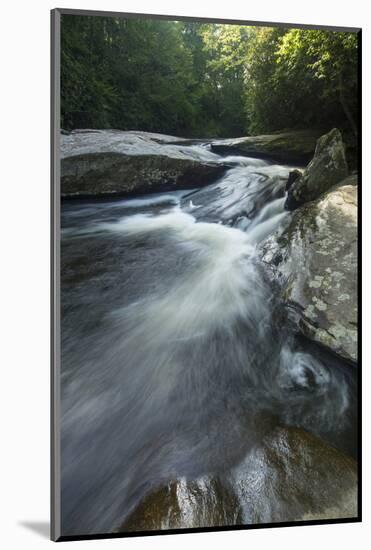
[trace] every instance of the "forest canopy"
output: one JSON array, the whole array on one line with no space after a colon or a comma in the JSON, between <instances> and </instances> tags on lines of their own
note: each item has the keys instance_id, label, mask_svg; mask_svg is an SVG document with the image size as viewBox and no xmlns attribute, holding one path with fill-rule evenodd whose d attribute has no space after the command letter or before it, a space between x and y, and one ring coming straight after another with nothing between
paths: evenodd
<instances>
[{"instance_id":1,"label":"forest canopy","mask_svg":"<svg viewBox=\"0 0 371 550\"><path fill-rule=\"evenodd\" d=\"M357 33L348 32L260 27L192 22L69 15L62 15L61 34L61 126L67 130L78 128L109 128L158 132L187 137L233 137L288 129L313 127L326 130L337 126L352 140L357 135Z\"/></svg>"}]
</instances>

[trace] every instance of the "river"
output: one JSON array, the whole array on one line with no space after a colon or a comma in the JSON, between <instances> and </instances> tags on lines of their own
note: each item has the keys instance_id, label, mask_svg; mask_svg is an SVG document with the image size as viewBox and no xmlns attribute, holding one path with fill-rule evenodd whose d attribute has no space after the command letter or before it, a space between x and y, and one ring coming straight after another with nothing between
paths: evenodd
<instances>
[{"instance_id":1,"label":"river","mask_svg":"<svg viewBox=\"0 0 371 550\"><path fill-rule=\"evenodd\" d=\"M185 190L130 198L62 202L62 243L61 247L62 359L61 377L62 395L62 532L66 534L86 534L116 531L146 494L171 481L210 475L226 476L261 440L269 430L282 425L301 427L353 457L356 452L355 408L356 390L355 370L321 349L295 336L282 310L276 289L267 277L258 252L261 241L286 223L290 214L284 210L284 184L290 168L247 157L219 157L231 166L221 181L198 190ZM188 147L189 155L218 156L200 144Z\"/></svg>"}]
</instances>

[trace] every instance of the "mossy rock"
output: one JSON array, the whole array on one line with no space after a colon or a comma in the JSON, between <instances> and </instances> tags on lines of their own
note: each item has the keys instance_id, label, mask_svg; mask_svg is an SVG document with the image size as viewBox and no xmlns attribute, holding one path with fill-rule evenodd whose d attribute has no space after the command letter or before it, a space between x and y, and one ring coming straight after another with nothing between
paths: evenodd
<instances>
[{"instance_id":1,"label":"mossy rock","mask_svg":"<svg viewBox=\"0 0 371 550\"><path fill-rule=\"evenodd\" d=\"M293 130L267 135L261 135L232 139L220 140L216 140L211 144L211 148L214 152L224 154L238 154L277 161L278 162L306 165L313 156L315 149L317 140L320 136L322 132L318 130Z\"/></svg>"}]
</instances>

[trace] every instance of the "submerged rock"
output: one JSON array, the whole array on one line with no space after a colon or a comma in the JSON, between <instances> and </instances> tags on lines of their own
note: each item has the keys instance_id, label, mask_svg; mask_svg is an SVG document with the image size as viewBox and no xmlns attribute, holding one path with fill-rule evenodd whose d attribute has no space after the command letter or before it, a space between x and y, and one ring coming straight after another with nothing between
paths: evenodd
<instances>
[{"instance_id":1,"label":"submerged rock","mask_svg":"<svg viewBox=\"0 0 371 550\"><path fill-rule=\"evenodd\" d=\"M280 162L291 163L307 164L312 157L316 147L316 142L321 134L321 131L311 130L294 130L285 132L268 135L263 135L221 140L216 140L211 143L211 148L214 152L224 154L237 154L275 160Z\"/></svg>"},{"instance_id":2,"label":"submerged rock","mask_svg":"<svg viewBox=\"0 0 371 550\"><path fill-rule=\"evenodd\" d=\"M171 529L202 528L213 526L233 525L238 522L239 505L236 496L216 478L205 477L197 480L188 481L183 478L173 482L155 491L143 500L125 523L121 526L120 531L160 530Z\"/></svg>"},{"instance_id":3,"label":"submerged rock","mask_svg":"<svg viewBox=\"0 0 371 550\"><path fill-rule=\"evenodd\" d=\"M256 159L248 159L254 162L243 166L238 166L232 169L220 180L214 184L186 195L182 199L182 209L187 212L191 212L197 220L225 224L232 226L243 227L244 221L248 225L254 216L273 200L282 198L282 207L284 200L284 188L288 170L283 167L266 165L264 161Z\"/></svg>"},{"instance_id":4,"label":"submerged rock","mask_svg":"<svg viewBox=\"0 0 371 550\"><path fill-rule=\"evenodd\" d=\"M326 519L357 517L357 467L355 461L321 441L321 440L299 428L282 428L277 429L270 435L265 438L262 445L254 450L232 473L230 480L241 507L240 515L244 524L307 520L317 518Z\"/></svg>"},{"instance_id":5,"label":"submerged rock","mask_svg":"<svg viewBox=\"0 0 371 550\"><path fill-rule=\"evenodd\" d=\"M288 194L285 206L288 210L293 210L303 204L316 198L346 177L348 173L348 169L345 155L345 151L340 131L335 128L318 139L314 156L302 175L296 178L288 188Z\"/></svg>"},{"instance_id":6,"label":"submerged rock","mask_svg":"<svg viewBox=\"0 0 371 550\"><path fill-rule=\"evenodd\" d=\"M274 430L238 465L228 473L214 477L206 477L188 481L182 478L154 491L144 499L120 528L119 532L207 527L320 519L349 518L357 516L357 467L355 461L301 429L282 427Z\"/></svg>"},{"instance_id":7,"label":"submerged rock","mask_svg":"<svg viewBox=\"0 0 371 550\"><path fill-rule=\"evenodd\" d=\"M61 192L63 197L74 196L91 196L136 193L134 194L157 192L206 186L213 182L223 175L226 169L223 165L218 165L198 162L194 160L157 155L127 155L115 152L102 153L104 152L70 156L61 160Z\"/></svg>"},{"instance_id":8,"label":"submerged rock","mask_svg":"<svg viewBox=\"0 0 371 550\"><path fill-rule=\"evenodd\" d=\"M288 226L280 235L273 235L264 242L262 248L262 259L266 262L281 285L283 299L299 332L326 347L338 355L353 362L357 362L357 188L353 177L346 179L316 200L295 211Z\"/></svg>"}]
</instances>

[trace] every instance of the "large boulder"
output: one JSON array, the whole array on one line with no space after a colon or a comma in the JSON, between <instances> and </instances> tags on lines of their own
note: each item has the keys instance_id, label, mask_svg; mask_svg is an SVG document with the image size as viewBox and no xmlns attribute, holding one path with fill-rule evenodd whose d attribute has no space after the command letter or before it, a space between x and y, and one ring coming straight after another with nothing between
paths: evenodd
<instances>
[{"instance_id":1,"label":"large boulder","mask_svg":"<svg viewBox=\"0 0 371 550\"><path fill-rule=\"evenodd\" d=\"M63 197L138 194L201 187L215 181L224 174L226 167L222 165L204 163L189 159L181 158L175 158L159 155L130 155L114 152L98 152L71 156L61 159L61 192Z\"/></svg>"},{"instance_id":2,"label":"large boulder","mask_svg":"<svg viewBox=\"0 0 371 550\"><path fill-rule=\"evenodd\" d=\"M216 140L211 143L211 148L214 152L222 154L239 155L243 155L272 160L279 162L306 165L312 157L315 150L317 140L322 132L315 130L293 130L267 135L252 136L233 139Z\"/></svg>"},{"instance_id":3,"label":"large boulder","mask_svg":"<svg viewBox=\"0 0 371 550\"><path fill-rule=\"evenodd\" d=\"M228 166L220 162L220 158L203 147L190 145L189 140L181 145L176 144L180 138L159 134L136 131L104 130L76 130L66 135L61 135L61 188L62 196L67 197L137 194L201 187L217 180L221 177Z\"/></svg>"},{"instance_id":4,"label":"large boulder","mask_svg":"<svg viewBox=\"0 0 371 550\"><path fill-rule=\"evenodd\" d=\"M231 525L239 523L239 504L237 498L229 488L223 485L219 479L205 476L194 480L178 479L156 490L143 499L139 505L119 529L123 532L130 531L198 528L214 526Z\"/></svg>"},{"instance_id":5,"label":"large boulder","mask_svg":"<svg viewBox=\"0 0 371 550\"><path fill-rule=\"evenodd\" d=\"M281 286L282 298L298 331L345 359L353 362L357 362L357 188L355 184L355 176L351 176L314 201L310 202L294 212L289 224L281 234L271 236L262 244L262 257Z\"/></svg>"},{"instance_id":6,"label":"large boulder","mask_svg":"<svg viewBox=\"0 0 371 550\"><path fill-rule=\"evenodd\" d=\"M357 516L357 466L355 461L302 429L281 427L266 436L236 467L222 475L205 477L194 480L178 479L156 490L144 498L120 528L120 532L225 526L319 519L353 518Z\"/></svg>"},{"instance_id":7,"label":"large boulder","mask_svg":"<svg viewBox=\"0 0 371 550\"><path fill-rule=\"evenodd\" d=\"M158 154L180 158L184 158L184 155L179 147L174 147L173 142L178 141L179 138L155 133L136 131L106 130L91 129L81 129L70 132L61 132L60 141L60 150L61 158L65 158L77 155L96 153L110 153L112 152L133 155L137 154L142 155Z\"/></svg>"},{"instance_id":8,"label":"large boulder","mask_svg":"<svg viewBox=\"0 0 371 550\"><path fill-rule=\"evenodd\" d=\"M346 177L348 173L348 169L345 155L345 151L340 131L335 128L328 133L320 137L317 142L314 156L302 175L295 180L288 190L288 194L285 206L288 210L293 210L303 204L316 198Z\"/></svg>"},{"instance_id":9,"label":"large boulder","mask_svg":"<svg viewBox=\"0 0 371 550\"><path fill-rule=\"evenodd\" d=\"M241 523L248 524L323 519L349 518L357 516L357 464L353 459L328 445L316 437L299 428L280 427L265 438L262 445L255 448L240 465L235 468L230 477L231 484L240 504L240 513Z\"/></svg>"}]
</instances>

